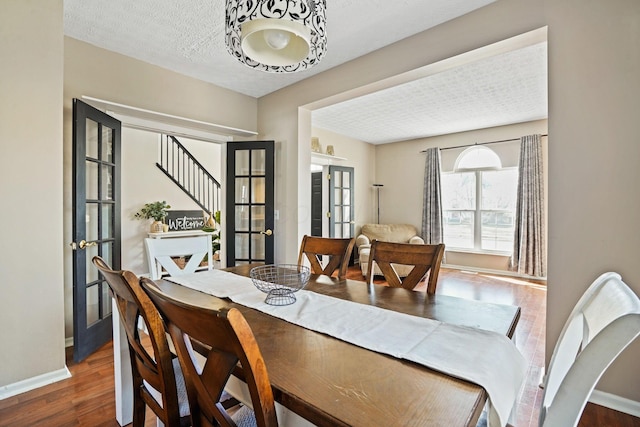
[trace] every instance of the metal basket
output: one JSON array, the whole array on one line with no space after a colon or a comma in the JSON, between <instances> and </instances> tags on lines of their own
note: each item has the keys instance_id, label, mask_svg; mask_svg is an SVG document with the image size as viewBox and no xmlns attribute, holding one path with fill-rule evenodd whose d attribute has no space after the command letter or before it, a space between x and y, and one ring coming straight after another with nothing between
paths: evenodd
<instances>
[{"instance_id":1,"label":"metal basket","mask_svg":"<svg viewBox=\"0 0 640 427\"><path fill-rule=\"evenodd\" d=\"M272 305L287 305L292 304L296 301L295 292L305 287L309 281L310 271L309 267L292 264L276 264L274 265L266 265L253 268L250 272L250 276L255 286L261 291L267 293L265 303Z\"/></svg>"}]
</instances>

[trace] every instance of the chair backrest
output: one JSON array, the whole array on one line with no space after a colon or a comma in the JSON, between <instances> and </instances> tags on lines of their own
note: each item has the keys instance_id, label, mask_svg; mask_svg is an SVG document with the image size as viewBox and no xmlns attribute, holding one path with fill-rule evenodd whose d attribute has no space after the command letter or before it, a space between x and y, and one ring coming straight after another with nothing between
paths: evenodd
<instances>
[{"instance_id":1,"label":"chair backrest","mask_svg":"<svg viewBox=\"0 0 640 427\"><path fill-rule=\"evenodd\" d=\"M338 277L343 280L346 276L349 262L355 243L355 238L331 238L317 237L305 235L302 240L298 261L298 265L302 265L305 257L311 264L310 268L312 274L320 274L330 276L338 269ZM326 256L329 258L323 268L323 263L322 256Z\"/></svg>"},{"instance_id":2,"label":"chair backrest","mask_svg":"<svg viewBox=\"0 0 640 427\"><path fill-rule=\"evenodd\" d=\"M415 244L386 242L374 240L371 246L367 275L367 282L373 285L373 266L375 262L390 287L400 287L413 290L429 271L427 287L427 293L434 294L436 290L439 271L444 253L445 244ZM405 278L400 278L394 268L393 264L414 266L411 271Z\"/></svg>"},{"instance_id":3,"label":"chair backrest","mask_svg":"<svg viewBox=\"0 0 640 427\"><path fill-rule=\"evenodd\" d=\"M564 326L555 347L546 377L539 425L546 427L560 426L564 427L577 426L587 401L599 379L608 367L616 358L640 333L640 299L622 280L618 273L605 273L596 279L583 295L577 303Z\"/></svg>"},{"instance_id":4,"label":"chair backrest","mask_svg":"<svg viewBox=\"0 0 640 427\"><path fill-rule=\"evenodd\" d=\"M162 269L166 270L167 274L171 276L177 276L195 272L200 265L206 254L207 258L207 267L210 271L213 267L211 236L206 235L204 236L180 237L163 238L161 239L145 238L145 243L147 254L150 277L155 280L162 278ZM190 257L188 261L182 268L172 259L176 257Z\"/></svg>"},{"instance_id":5,"label":"chair backrest","mask_svg":"<svg viewBox=\"0 0 640 427\"><path fill-rule=\"evenodd\" d=\"M184 372L194 426L203 423L207 425L235 426L222 406L218 402L230 375L240 366L249 390L256 421L258 427L276 427L277 423L273 393L264 361L252 331L241 312L236 308L217 310L193 305L177 300L166 294L151 280L143 278L141 283L158 308L166 322ZM201 366L192 346L192 339L209 348L204 365Z\"/></svg>"},{"instance_id":6,"label":"chair backrest","mask_svg":"<svg viewBox=\"0 0 640 427\"><path fill-rule=\"evenodd\" d=\"M139 279L134 273L124 270L112 270L101 257L95 256L92 261L105 278L116 302L121 322L126 332L131 361L134 392L134 425L144 424L145 402L166 426L180 426L180 412L175 373L164 324L156 307L141 287ZM150 343L141 340L146 334L140 335L139 324L140 317L144 320ZM159 393L161 397L160 403L153 397Z\"/></svg>"}]
</instances>

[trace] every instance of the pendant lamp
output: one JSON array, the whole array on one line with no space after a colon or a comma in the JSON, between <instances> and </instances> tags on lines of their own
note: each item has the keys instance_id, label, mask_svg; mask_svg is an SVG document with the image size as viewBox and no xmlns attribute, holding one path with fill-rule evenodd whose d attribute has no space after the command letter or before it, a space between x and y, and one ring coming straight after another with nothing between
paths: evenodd
<instances>
[{"instance_id":1,"label":"pendant lamp","mask_svg":"<svg viewBox=\"0 0 640 427\"><path fill-rule=\"evenodd\" d=\"M326 52L325 12L326 8L326 0L226 0L226 42L229 53L245 65L262 71L276 73L301 71L312 67L318 63Z\"/></svg>"}]
</instances>

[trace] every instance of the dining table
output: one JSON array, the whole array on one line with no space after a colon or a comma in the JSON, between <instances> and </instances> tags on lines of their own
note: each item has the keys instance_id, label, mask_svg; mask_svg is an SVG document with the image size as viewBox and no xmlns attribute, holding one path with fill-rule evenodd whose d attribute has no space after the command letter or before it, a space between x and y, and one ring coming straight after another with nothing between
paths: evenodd
<instances>
[{"instance_id":1,"label":"dining table","mask_svg":"<svg viewBox=\"0 0 640 427\"><path fill-rule=\"evenodd\" d=\"M405 359L373 351L329 335L305 328L225 298L219 298L165 279L156 281L159 288L172 297L190 304L216 309L234 307L241 311L251 327L264 359L277 403L313 426L475 426L489 397L482 386ZM490 331L514 339L521 312L520 307L486 302L370 284L366 282L312 274L304 290L339 299L376 307L383 313L387 310L450 324ZM116 337L116 322L114 318L114 353L120 351L120 361L116 367L116 382L120 381L119 400L117 419L122 426L130 421L129 408L130 398L126 389L127 359L122 351L126 346L126 336ZM249 264L223 269L237 275L248 277L254 265ZM384 342L385 335L378 338Z\"/></svg>"}]
</instances>

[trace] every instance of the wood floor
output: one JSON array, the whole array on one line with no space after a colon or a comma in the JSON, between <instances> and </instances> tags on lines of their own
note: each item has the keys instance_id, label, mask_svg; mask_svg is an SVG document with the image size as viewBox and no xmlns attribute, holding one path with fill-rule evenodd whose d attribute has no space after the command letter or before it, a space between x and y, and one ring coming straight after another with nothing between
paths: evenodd
<instances>
[{"instance_id":1,"label":"wood floor","mask_svg":"<svg viewBox=\"0 0 640 427\"><path fill-rule=\"evenodd\" d=\"M64 426L117 427L115 413L112 348L110 343L78 365L73 362L71 349L67 349L67 365L72 374L71 378L16 396L0 400L0 426L42 426L51 427ZM441 269L437 293L472 299L517 305L522 308L522 316L516 332L516 345L530 363L527 382L520 398L514 423L516 427L537 426L538 410L541 394L538 384L541 368L544 362L544 344L546 291L545 286L507 277L493 276L446 269ZM589 403L578 426L585 427L640 427L640 419ZM363 280L358 266L349 269L349 278ZM156 426L155 419L149 413L145 427Z\"/></svg>"}]
</instances>

